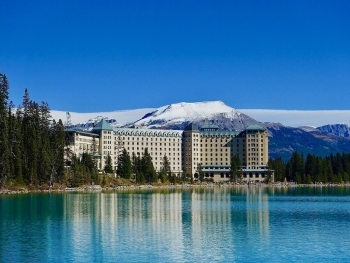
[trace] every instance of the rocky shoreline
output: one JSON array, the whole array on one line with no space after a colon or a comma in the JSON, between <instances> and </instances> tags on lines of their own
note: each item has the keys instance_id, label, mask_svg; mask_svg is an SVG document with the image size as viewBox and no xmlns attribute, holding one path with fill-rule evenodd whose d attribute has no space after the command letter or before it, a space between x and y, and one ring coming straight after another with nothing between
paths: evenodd
<instances>
[{"instance_id":1,"label":"rocky shoreline","mask_svg":"<svg viewBox=\"0 0 350 263\"><path fill-rule=\"evenodd\" d=\"M277 182L275 183L266 184L264 183L246 184L223 183L189 184L163 185L121 185L113 187L101 187L100 185L86 186L79 187L75 188L64 187L52 189L33 189L21 188L17 190L0 189L0 194L17 194L38 193L61 192L85 192L92 191L96 192L101 191L107 191L130 190L141 190L164 189L171 189L194 188L224 188L242 187L246 188L253 187L293 187L337 187L344 186L349 187L350 183L345 183L339 184L329 183L325 184L321 183L309 184L301 184L291 183Z\"/></svg>"}]
</instances>

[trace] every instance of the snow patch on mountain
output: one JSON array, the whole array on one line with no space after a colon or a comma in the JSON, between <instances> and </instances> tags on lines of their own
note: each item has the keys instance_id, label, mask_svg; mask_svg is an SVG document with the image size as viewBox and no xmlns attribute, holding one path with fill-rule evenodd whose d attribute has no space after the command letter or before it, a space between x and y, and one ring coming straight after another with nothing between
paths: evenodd
<instances>
[{"instance_id":1,"label":"snow patch on mountain","mask_svg":"<svg viewBox=\"0 0 350 263\"><path fill-rule=\"evenodd\" d=\"M123 125L130 123L132 123L136 120L138 120L148 113L157 110L154 108L140 108L142 109L124 110L108 112L85 113L69 112L71 116L71 123L74 124L85 123L89 120L93 120L99 116L107 117L109 119L115 119L118 124ZM66 120L66 113L68 112L62 111L58 111L52 110L51 112L52 118L58 121L60 118L64 123Z\"/></svg>"},{"instance_id":2,"label":"snow patch on mountain","mask_svg":"<svg viewBox=\"0 0 350 263\"><path fill-rule=\"evenodd\" d=\"M312 132L317 131L317 127L311 126L302 126L298 127L298 128L303 130L307 132Z\"/></svg>"},{"instance_id":3,"label":"snow patch on mountain","mask_svg":"<svg viewBox=\"0 0 350 263\"><path fill-rule=\"evenodd\" d=\"M186 122L194 122L198 120L206 119L210 120L218 117L232 120L240 117L241 113L234 109L226 105L221 101L209 101L207 102L185 103L185 102L163 106L151 113L146 115L141 119L135 122L136 125L140 125L150 127L158 127L166 125L175 124L180 124Z\"/></svg>"}]
</instances>

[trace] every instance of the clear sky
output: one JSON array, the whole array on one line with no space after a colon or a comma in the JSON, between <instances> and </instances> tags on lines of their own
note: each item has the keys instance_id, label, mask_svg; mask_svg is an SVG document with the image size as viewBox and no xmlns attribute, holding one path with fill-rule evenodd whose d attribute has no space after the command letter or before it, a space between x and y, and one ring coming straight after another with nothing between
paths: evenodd
<instances>
[{"instance_id":1,"label":"clear sky","mask_svg":"<svg viewBox=\"0 0 350 263\"><path fill-rule=\"evenodd\" d=\"M10 97L16 105L21 103L24 89L28 88L31 98L36 101L47 101L53 110L84 112L108 111L141 108L156 108L170 103L221 100L230 106L239 109L285 109L308 110L350 109L350 1L323 0L263 1L221 1L217 0L185 1L119 1L111 0L91 1L87 0L75 1L60 0L54 1L13 1L0 2L0 72L5 73L10 81Z\"/></svg>"}]
</instances>

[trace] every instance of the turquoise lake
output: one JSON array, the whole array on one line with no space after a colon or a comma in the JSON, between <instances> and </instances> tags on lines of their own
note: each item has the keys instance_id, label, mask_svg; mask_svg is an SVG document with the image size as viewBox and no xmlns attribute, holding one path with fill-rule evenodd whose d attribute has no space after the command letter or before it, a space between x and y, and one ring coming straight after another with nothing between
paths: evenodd
<instances>
[{"instance_id":1,"label":"turquoise lake","mask_svg":"<svg viewBox=\"0 0 350 263\"><path fill-rule=\"evenodd\" d=\"M0 196L0 262L350 262L350 187L304 187L282 188L255 187L251 188L224 188L184 189L165 189L106 192L37 193Z\"/></svg>"}]
</instances>

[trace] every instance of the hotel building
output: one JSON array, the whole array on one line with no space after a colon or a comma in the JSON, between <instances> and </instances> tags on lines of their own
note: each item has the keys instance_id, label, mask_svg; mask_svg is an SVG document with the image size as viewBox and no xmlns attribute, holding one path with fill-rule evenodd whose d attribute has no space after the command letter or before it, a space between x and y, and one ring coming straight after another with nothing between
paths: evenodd
<instances>
[{"instance_id":1,"label":"hotel building","mask_svg":"<svg viewBox=\"0 0 350 263\"><path fill-rule=\"evenodd\" d=\"M201 165L204 174L204 178L216 182L225 181L229 181L231 159L236 155L240 158L241 164L242 180L247 182L252 181L265 181L269 172L267 165L268 161L268 138L267 131L259 125L251 125L242 131L232 131L220 130L218 126L208 123L199 128L195 124L190 124L183 130L163 130L136 128L113 128L103 119L95 125L91 132L86 132L70 129L65 130L69 134L71 151L78 156L85 152L93 154L97 161L98 169L103 169L106 163L107 157L109 154L116 169L119 154L125 149L131 157L133 154L142 157L146 148L152 157L153 165L157 172L161 170L163 157L166 155L170 163L172 173L179 176L183 173L187 175L193 176L194 180L198 178L198 166Z\"/></svg>"}]
</instances>

